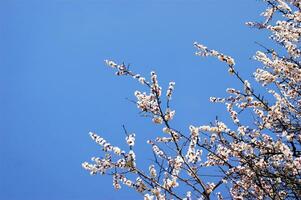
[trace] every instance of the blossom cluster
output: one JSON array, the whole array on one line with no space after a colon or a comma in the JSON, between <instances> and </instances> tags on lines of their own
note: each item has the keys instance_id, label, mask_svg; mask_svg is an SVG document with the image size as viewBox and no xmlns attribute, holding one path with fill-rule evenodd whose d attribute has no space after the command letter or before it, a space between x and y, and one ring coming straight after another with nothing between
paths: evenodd
<instances>
[{"instance_id":1,"label":"blossom cluster","mask_svg":"<svg viewBox=\"0 0 301 200\"><path fill-rule=\"evenodd\" d=\"M146 170L139 168L136 162L136 154L134 150L135 140L135 134L126 134L126 141L130 151L125 151L118 147L112 145L103 138L94 133L90 133L91 138L102 147L104 157L92 157L92 163L85 162L81 165L92 174L107 174L112 175L114 189L120 189L122 184L142 193L145 200L182 199L188 200L195 199L203 199L208 200L213 198L221 200L229 195L234 200L251 199L300 199L301 193L301 72L300 48L301 26L301 3L297 0L264 0L268 7L262 14L264 18L263 22L248 22L248 26L268 30L271 34L270 38L284 48L278 51L261 46L264 50L257 51L253 58L262 65L254 73L254 78L265 90L267 94L262 95L256 92L256 85L241 77L235 67L235 62L232 57L211 49L199 43L194 43L198 56L213 56L227 65L229 73L241 83L241 89L229 88L225 91L230 95L226 97L210 97L211 102L224 104L231 122L227 124L218 119L207 125L196 126L190 125L187 131L179 131L171 126L170 121L174 118L175 110L171 109L169 104L173 94L175 83L170 81L164 97L155 72L151 72L149 81L144 77L129 70L128 66L108 60L105 61L108 66L116 70L116 75L130 76L146 87L148 91L135 91L136 103L139 110L151 117L154 124L163 126L162 135L152 138L147 141L154 156L153 161ZM222 185L229 189L228 193L223 192ZM208 169L212 169L216 174L208 174ZM186 190L185 194L179 192L180 188ZM166 99L166 104L161 103Z\"/></svg>"}]
</instances>

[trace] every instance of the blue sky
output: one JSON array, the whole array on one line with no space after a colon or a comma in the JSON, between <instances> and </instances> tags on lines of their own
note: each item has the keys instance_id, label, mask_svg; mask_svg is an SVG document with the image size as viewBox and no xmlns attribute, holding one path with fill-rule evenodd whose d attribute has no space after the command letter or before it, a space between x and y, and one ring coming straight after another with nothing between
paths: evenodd
<instances>
[{"instance_id":1,"label":"blue sky","mask_svg":"<svg viewBox=\"0 0 301 200\"><path fill-rule=\"evenodd\" d=\"M101 153L98 146L88 136L89 131L96 131L114 144L125 146L121 125L125 124L128 130L137 133L137 152L148 151L144 141L159 134L162 127L154 127L149 120L139 116L136 106L128 102L126 98L134 99L133 92L141 86L131 79L116 77L111 69L104 66L103 59L110 59L131 64L133 70L147 76L152 69L158 73L160 84L165 88L172 79L177 83L172 105L176 110L176 117L172 123L173 127L187 132L189 124L202 125L214 120L216 115L227 121L228 117L223 106L209 103L209 96L225 96L225 88L237 86L238 82L228 75L226 66L211 58L202 59L194 55L193 41L198 41L236 58L237 67L242 74L249 79L258 64L250 59L259 47L254 44L255 40L267 44L266 34L244 26L245 21L259 20L259 15L264 7L262 1L250 0L246 1L236 0L186 0L162 1L121 0L117 1L93 0L0 0L0 143L0 199L13 200L88 200L111 199L135 199L141 197L127 188L115 193L110 177L91 176L81 168L81 163ZM138 159L148 159L148 154L138 154Z\"/></svg>"}]
</instances>

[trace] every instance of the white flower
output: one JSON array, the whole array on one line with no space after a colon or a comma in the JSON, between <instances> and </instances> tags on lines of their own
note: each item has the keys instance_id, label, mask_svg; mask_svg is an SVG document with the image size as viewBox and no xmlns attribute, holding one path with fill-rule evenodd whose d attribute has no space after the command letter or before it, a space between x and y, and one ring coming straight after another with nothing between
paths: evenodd
<instances>
[{"instance_id":1,"label":"white flower","mask_svg":"<svg viewBox=\"0 0 301 200\"><path fill-rule=\"evenodd\" d=\"M144 196L144 200L154 200L154 196L149 194L145 194Z\"/></svg>"},{"instance_id":2,"label":"white flower","mask_svg":"<svg viewBox=\"0 0 301 200\"><path fill-rule=\"evenodd\" d=\"M129 135L126 137L126 140L127 144L131 147L135 145L135 134L134 133Z\"/></svg>"},{"instance_id":3,"label":"white flower","mask_svg":"<svg viewBox=\"0 0 301 200\"><path fill-rule=\"evenodd\" d=\"M142 84L146 83L145 82L145 78L144 77L140 77L139 79L138 77L138 81Z\"/></svg>"},{"instance_id":4,"label":"white flower","mask_svg":"<svg viewBox=\"0 0 301 200\"><path fill-rule=\"evenodd\" d=\"M161 117L155 117L151 120L155 123L158 124L162 124L163 121Z\"/></svg>"}]
</instances>

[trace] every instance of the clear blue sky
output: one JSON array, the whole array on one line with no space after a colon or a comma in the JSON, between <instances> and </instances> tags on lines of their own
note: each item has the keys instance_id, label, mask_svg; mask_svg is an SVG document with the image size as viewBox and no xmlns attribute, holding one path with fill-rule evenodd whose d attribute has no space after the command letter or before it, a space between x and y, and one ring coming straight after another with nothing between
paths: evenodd
<instances>
[{"instance_id":1,"label":"clear blue sky","mask_svg":"<svg viewBox=\"0 0 301 200\"><path fill-rule=\"evenodd\" d=\"M111 58L119 62L131 63L133 70L148 76L151 70L157 71L160 81L165 89L170 80L176 81L176 89L172 104L176 110L176 118L172 123L178 130L187 131L190 124L201 125L214 120L216 115L223 119L228 120L223 106L210 104L208 100L210 96L224 96L226 88L235 86L238 82L228 76L227 67L213 59L204 59L194 56L193 42L197 41L235 57L239 70L246 77L250 78L250 74L255 68L257 63L249 59L259 47L253 41L267 43L265 34L245 26L244 22L257 19L264 6L260 0L163 0L157 1L123 0L0 0L0 199L11 200L84 200L117 199L135 199L140 197L135 193L123 188L120 192L113 191L111 178L98 176L93 177L81 168L81 163L101 153L98 146L89 138L88 133L91 129L104 136L112 143L125 145L121 125L125 124L129 131L134 131L137 136L138 160L151 154L141 154L148 149L145 143L145 138L155 138L163 127L153 127L149 119L139 117L138 111L134 105L128 102L125 98L135 99L133 93L140 85L131 79L116 77L111 69L104 66L103 60Z\"/></svg>"}]
</instances>

